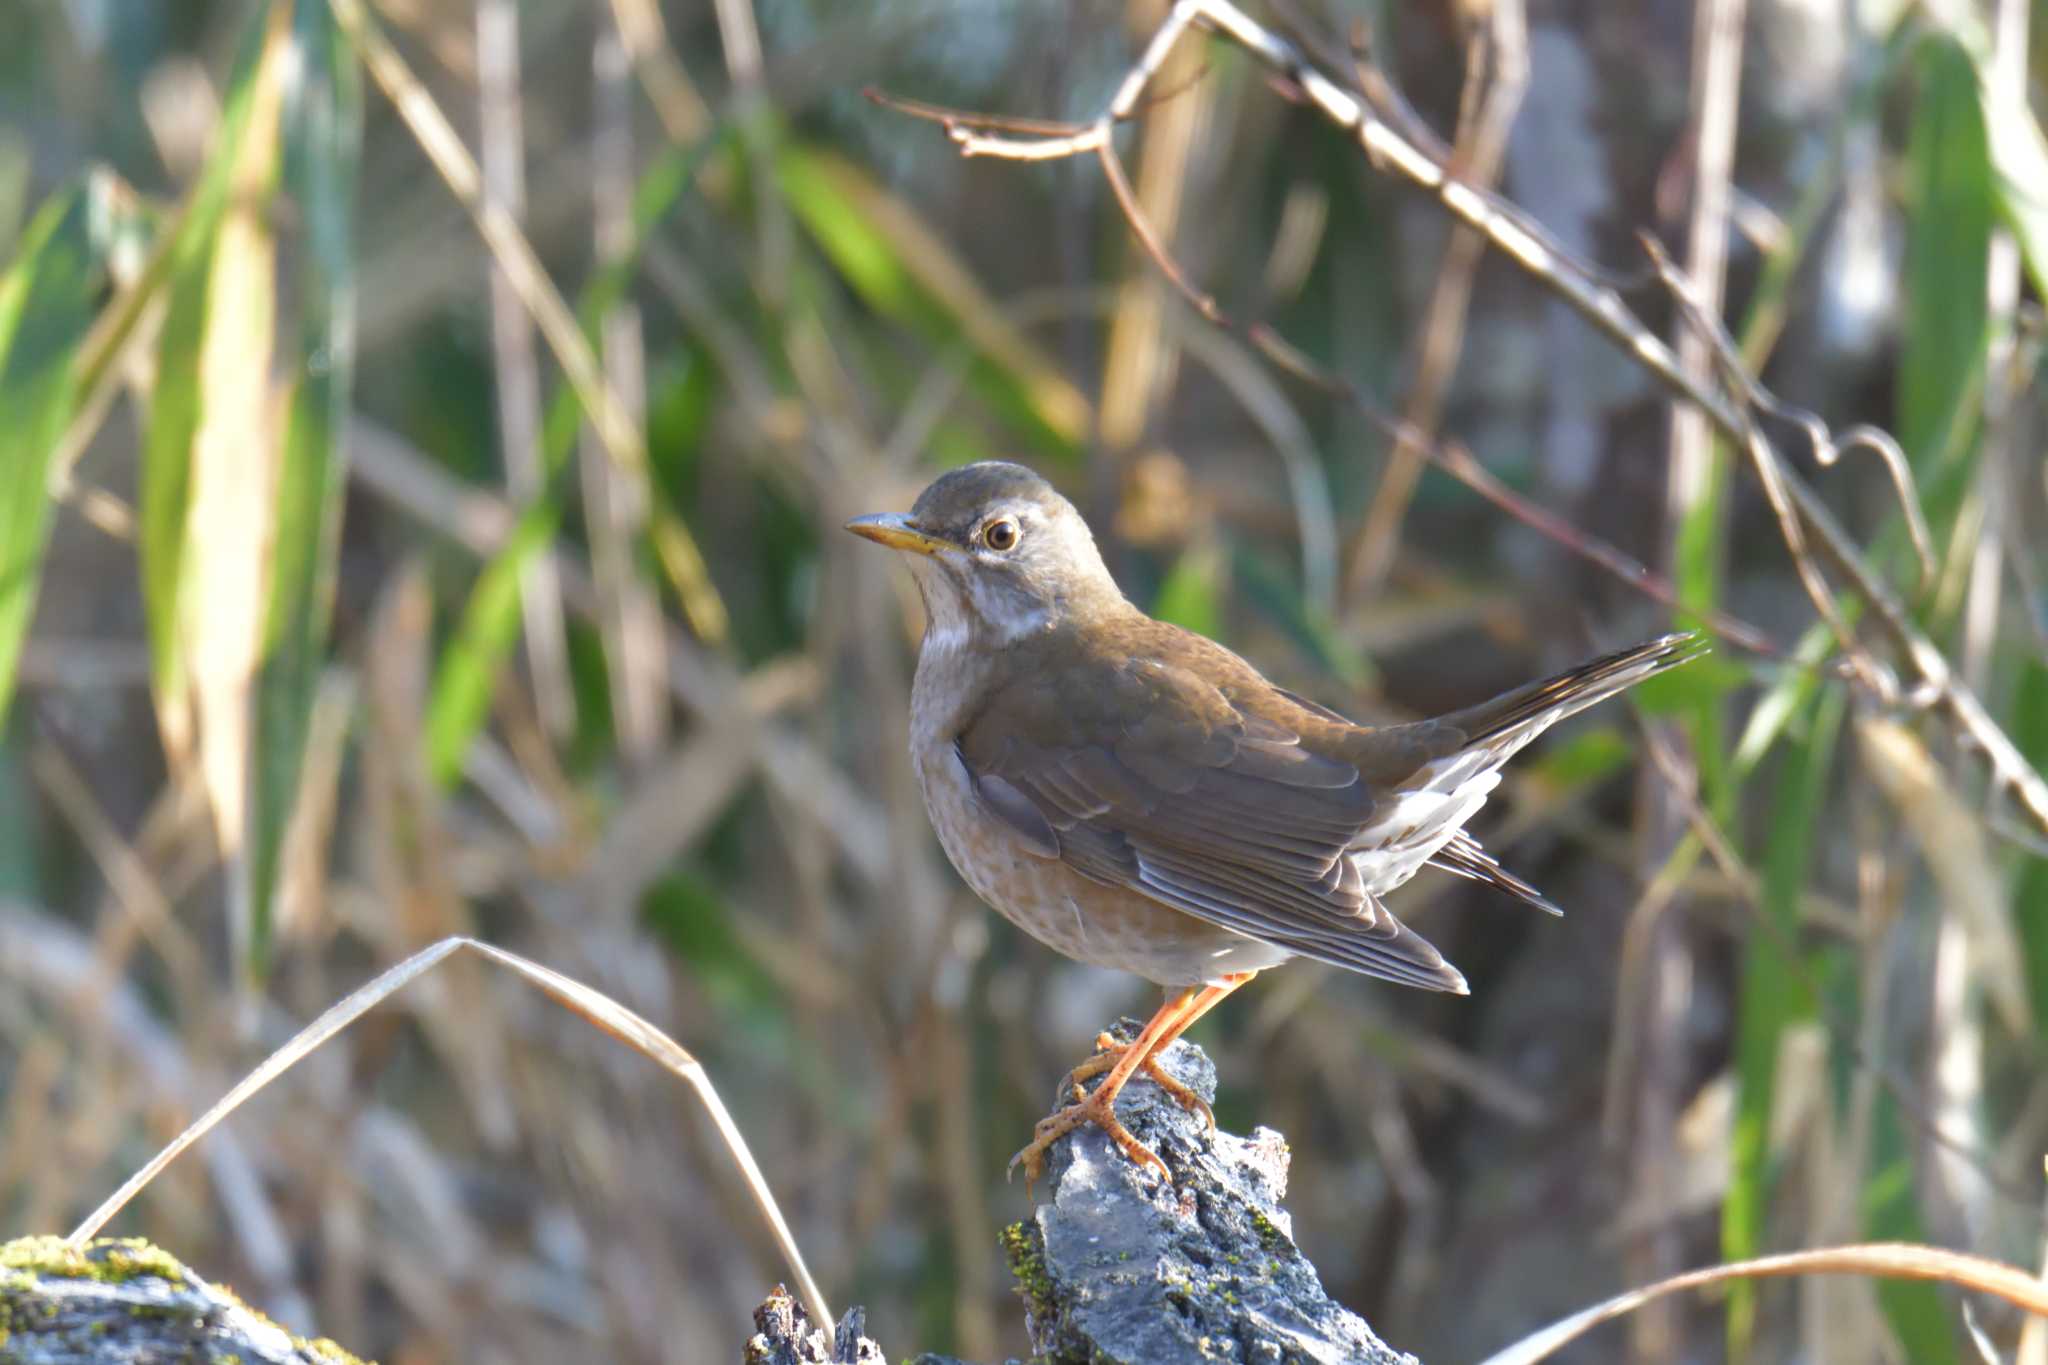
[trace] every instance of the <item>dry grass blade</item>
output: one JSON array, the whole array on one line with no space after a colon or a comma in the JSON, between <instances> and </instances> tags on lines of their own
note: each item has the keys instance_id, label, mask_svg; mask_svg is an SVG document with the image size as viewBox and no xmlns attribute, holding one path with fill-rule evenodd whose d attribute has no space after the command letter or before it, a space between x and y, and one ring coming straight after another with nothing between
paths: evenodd
<instances>
[{"instance_id":1,"label":"dry grass blade","mask_svg":"<svg viewBox=\"0 0 2048 1365\"><path fill-rule=\"evenodd\" d=\"M273 10L255 85L249 124L236 155L207 285L206 319L197 378L199 418L189 449L189 498L176 626L184 654L200 778L211 806L220 848L233 873L237 956L247 962L255 937L244 847L250 779L251 693L263 646L267 590L271 575L281 422L270 384L277 330L276 243L269 219L269 199L283 150L281 121L291 49L287 7Z\"/></svg>"},{"instance_id":2,"label":"dry grass blade","mask_svg":"<svg viewBox=\"0 0 2048 1365\"><path fill-rule=\"evenodd\" d=\"M373 22L361 0L329 0L336 19L426 155L473 220L479 235L547 340L608 454L629 471L643 470L648 460L644 435L629 409L606 381L594 351L569 308L543 268L530 243L501 205L485 197L480 168L437 103ZM678 589L684 611L701 637L716 644L725 640L729 623L727 611L693 538L677 524L669 532L680 548Z\"/></svg>"},{"instance_id":3,"label":"dry grass blade","mask_svg":"<svg viewBox=\"0 0 2048 1365\"><path fill-rule=\"evenodd\" d=\"M246 1076L130 1178L69 1235L73 1245L88 1241L169 1165L241 1105L364 1014L463 949L469 949L523 977L573 1013L667 1068L693 1088L733 1157L794 1276L806 1309L816 1322L830 1323L833 1317L744 1138L702 1066L694 1056L645 1019L600 992L520 956L467 937L449 937L413 954L330 1007Z\"/></svg>"},{"instance_id":4,"label":"dry grass blade","mask_svg":"<svg viewBox=\"0 0 2048 1365\"><path fill-rule=\"evenodd\" d=\"M2016 1267L1981 1257L1934 1247L1900 1243L1877 1243L1810 1250L1766 1257L1687 1272L1623 1294L1561 1320L1488 1357L1481 1365L1534 1365L1593 1328L1631 1312L1649 1302L1680 1291L1740 1280L1818 1274L1846 1274L1945 1283L1990 1294L2032 1314L2048 1317L2048 1286Z\"/></svg>"},{"instance_id":5,"label":"dry grass blade","mask_svg":"<svg viewBox=\"0 0 2048 1365\"><path fill-rule=\"evenodd\" d=\"M1974 973L2005 1024L2017 1038L2029 1034L2029 1009L2022 969L2024 955L2008 910L2009 901L1976 812L1954 792L1933 756L1910 730L1896 722L1873 715L1859 718L1855 728L1864 765L1922 849L1946 909L1957 917L1968 937Z\"/></svg>"},{"instance_id":6,"label":"dry grass blade","mask_svg":"<svg viewBox=\"0 0 2048 1365\"><path fill-rule=\"evenodd\" d=\"M507 486L515 503L524 506L543 494L546 482L542 444L541 377L533 343L533 324L504 268L494 263L489 270L489 304L499 441ZM486 194L516 223L524 217L526 197L524 121L520 81L518 8L509 0L487 0L476 7L481 172ZM537 707L549 734L559 740L573 734L577 715L559 593L552 561L543 558L530 565L521 587L524 636Z\"/></svg>"}]
</instances>

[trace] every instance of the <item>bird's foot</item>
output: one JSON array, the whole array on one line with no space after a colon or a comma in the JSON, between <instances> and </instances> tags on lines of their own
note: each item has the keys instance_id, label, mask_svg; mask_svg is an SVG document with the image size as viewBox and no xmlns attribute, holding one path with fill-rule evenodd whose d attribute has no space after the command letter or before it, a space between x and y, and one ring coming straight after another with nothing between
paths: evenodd
<instances>
[{"instance_id":1,"label":"bird's foot","mask_svg":"<svg viewBox=\"0 0 2048 1365\"><path fill-rule=\"evenodd\" d=\"M1133 1135L1114 1115L1114 1094L1105 1086L1085 1095L1076 1082L1077 1101L1037 1122L1031 1142L1011 1159L1008 1170L1012 1177L1019 1164L1023 1166L1027 1182L1027 1198L1044 1168L1045 1156L1055 1141L1077 1128L1091 1123L1102 1129L1134 1165L1155 1167L1164 1184L1172 1185L1171 1175L1162 1159Z\"/></svg>"},{"instance_id":2,"label":"bird's foot","mask_svg":"<svg viewBox=\"0 0 2048 1365\"><path fill-rule=\"evenodd\" d=\"M1073 1069L1062 1082L1061 1089L1071 1087L1077 1101L1085 1094L1081 1083L1112 1069L1131 1046L1104 1030L1095 1040L1096 1054ZM1215 1122L1212 1108L1199 1094L1166 1071L1154 1052L1143 1060L1139 1068L1156 1084L1185 1109L1200 1115L1207 1131L1215 1132Z\"/></svg>"}]
</instances>

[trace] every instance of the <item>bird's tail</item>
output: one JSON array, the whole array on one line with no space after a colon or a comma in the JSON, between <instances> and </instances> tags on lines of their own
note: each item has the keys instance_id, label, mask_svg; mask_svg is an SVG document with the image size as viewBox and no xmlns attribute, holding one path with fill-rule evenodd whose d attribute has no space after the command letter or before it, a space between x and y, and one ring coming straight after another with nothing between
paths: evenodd
<instances>
[{"instance_id":1,"label":"bird's tail","mask_svg":"<svg viewBox=\"0 0 2048 1365\"><path fill-rule=\"evenodd\" d=\"M1402 883L1424 863L1433 863L1463 877L1481 881L1553 914L1558 909L1526 882L1505 870L1461 828L1498 784L1501 766L1544 730L1646 678L1699 657L1707 647L1700 635L1672 634L1597 659L1463 711L1412 727L1419 743L1435 748L1435 755L1397 782L1375 809L1375 821L1360 831L1354 850L1367 891L1380 895Z\"/></svg>"},{"instance_id":2,"label":"bird's tail","mask_svg":"<svg viewBox=\"0 0 2048 1365\"><path fill-rule=\"evenodd\" d=\"M1486 749L1501 762L1553 725L1652 676L1688 662L1708 652L1708 642L1696 632L1674 633L1595 659L1550 678L1521 687L1472 708L1444 718L1445 723L1465 732L1469 747Z\"/></svg>"}]
</instances>

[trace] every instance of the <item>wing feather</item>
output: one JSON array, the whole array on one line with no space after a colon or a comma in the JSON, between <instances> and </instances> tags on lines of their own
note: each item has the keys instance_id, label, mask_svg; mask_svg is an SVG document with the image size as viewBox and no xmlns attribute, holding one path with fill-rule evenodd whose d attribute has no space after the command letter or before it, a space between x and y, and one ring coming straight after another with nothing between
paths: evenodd
<instances>
[{"instance_id":1,"label":"wing feather","mask_svg":"<svg viewBox=\"0 0 2048 1365\"><path fill-rule=\"evenodd\" d=\"M1462 992L1464 980L1425 939L1403 926L1363 885L1350 846L1374 816L1375 794L1348 756L1331 745L1351 728L1262 689L1234 692L1273 699L1263 707L1243 703L1194 672L1149 657L1102 663L1103 676L1058 698L1054 712L1042 684L1028 677L996 697L961 732L957 749L985 802L1038 853L1053 847L1064 862L1092 880L1132 889L1178 911L1317 960L1405 984Z\"/></svg>"}]
</instances>

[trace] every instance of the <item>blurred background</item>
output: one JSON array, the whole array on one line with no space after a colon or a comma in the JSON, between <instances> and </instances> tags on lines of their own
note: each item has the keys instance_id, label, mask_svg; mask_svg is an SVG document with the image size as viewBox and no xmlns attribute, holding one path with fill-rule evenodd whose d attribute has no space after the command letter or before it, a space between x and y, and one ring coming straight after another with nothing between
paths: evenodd
<instances>
[{"instance_id":1,"label":"blurred background","mask_svg":"<svg viewBox=\"0 0 2048 1365\"><path fill-rule=\"evenodd\" d=\"M1142 208L1189 277L1344 379L1349 397L1289 375L1185 306L1142 253L1096 162L962 161L940 128L865 100L862 90L1041 119L1092 119L1166 10L1162 0L554 0L34 1L0 8L0 690L0 1227L61 1232L279 1041L368 976L446 934L478 934L614 994L693 1050L732 1106L834 1304L864 1303L883 1346L997 1360L1028 1348L996 1234L1030 1207L1003 1167L1101 1026L1156 1003L1152 987L1057 958L978 905L939 855L906 762L907 697L921 610L901 565L837 529L971 458L1024 459L1080 503L1134 601L1246 653L1279 682L1364 720L1433 714L1714 611L1747 640L1556 733L1519 761L1475 828L1570 913L1559 923L1430 872L1394 904L1471 977L1470 999L1435 998L1299 964L1261 979L1195 1032L1220 1061L1224 1126L1275 1125L1292 1143L1295 1234L1333 1294L1425 1361L1472 1359L1588 1302L1679 1269L1777 1250L1899 1236L2041 1265L2048 1082L2048 838L1941 718L1851 681L1744 462L1674 416L1666 392L1513 263L1482 251L1239 48L1201 37L1180 46L1121 146ZM1823 469L1794 425L1769 429L1999 725L2048 765L2048 492L2042 456L2040 127L2048 7L2023 0L1295 3L1252 13L1301 37L1616 282L1655 330L1682 331L1636 240L1651 231L1705 280L1747 365L1789 403L1897 433L1931 537L1921 565L1884 463L1862 449ZM689 1091L508 976L458 959L294 1070L157 1182L114 1227L148 1235L291 1324L388 1361L731 1360L782 1265ZM1954 1360L1973 1354L1961 1299L1933 1286L1812 1279L1660 1304L1578 1346L1577 1360ZM1457 440L1514 495L1575 530L1545 533L1394 447L1378 413ZM1571 550L1604 541L1674 584L1681 612ZM1979 1305L1985 1338L2038 1363L2048 1342ZM1876 660L1893 657L1839 573L1829 578Z\"/></svg>"}]
</instances>

